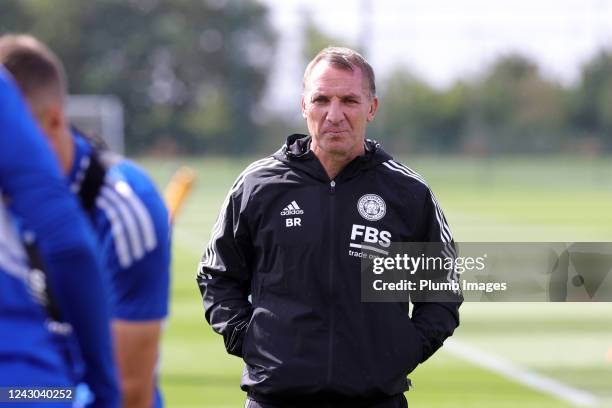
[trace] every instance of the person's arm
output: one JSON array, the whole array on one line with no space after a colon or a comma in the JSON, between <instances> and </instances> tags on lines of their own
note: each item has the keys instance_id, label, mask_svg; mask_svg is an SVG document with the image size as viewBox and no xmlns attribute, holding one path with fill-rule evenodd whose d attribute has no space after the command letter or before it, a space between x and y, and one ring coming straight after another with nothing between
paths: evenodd
<instances>
[{"instance_id":1,"label":"person's arm","mask_svg":"<svg viewBox=\"0 0 612 408\"><path fill-rule=\"evenodd\" d=\"M0 68L0 189L9 199L10 210L23 220L25 227L35 233L39 242L38 250L48 272L48 283L64 319L71 324L86 364L86 379L96 397L93 407L119 407L120 400L111 346L108 305L99 260L96 255L93 237L86 220L77 203L65 184L54 156L37 128L17 90L4 71Z\"/></svg>"},{"instance_id":2,"label":"person's arm","mask_svg":"<svg viewBox=\"0 0 612 408\"><path fill-rule=\"evenodd\" d=\"M113 334L115 341L115 352L119 369L123 396L123 408L149 408L153 406L154 398L155 372L159 353L158 348L161 335L161 321L139 322L114 319L112 324Z\"/></svg>"},{"instance_id":3,"label":"person's arm","mask_svg":"<svg viewBox=\"0 0 612 408\"><path fill-rule=\"evenodd\" d=\"M123 180L103 187L98 204L100 209L99 230L111 277L112 328L124 408L149 408L153 406L159 346L163 322L168 313L170 274L170 237L168 212L162 199L154 185L141 170L127 160L110 170L110 180ZM114 234L117 229L123 231L120 237Z\"/></svg>"},{"instance_id":4,"label":"person's arm","mask_svg":"<svg viewBox=\"0 0 612 408\"><path fill-rule=\"evenodd\" d=\"M413 302L413 309L411 319L421 336L423 348L423 356L422 361L426 360L441 347L445 339L451 336L459 323L459 308L461 301L455 302ZM433 242L448 243L448 248L451 248L454 256L454 243L450 229L433 193L428 189L425 199L423 214L423 242Z\"/></svg>"},{"instance_id":5,"label":"person's arm","mask_svg":"<svg viewBox=\"0 0 612 408\"><path fill-rule=\"evenodd\" d=\"M197 282L202 295L206 319L215 331L223 336L226 349L228 353L241 357L242 351L243 339L252 314L252 307L248 299L250 291L251 270L250 268L251 244L245 217L241 211L242 193L242 185L240 180L234 185L222 207L219 217L213 229L211 240L201 260L197 277Z\"/></svg>"}]
</instances>

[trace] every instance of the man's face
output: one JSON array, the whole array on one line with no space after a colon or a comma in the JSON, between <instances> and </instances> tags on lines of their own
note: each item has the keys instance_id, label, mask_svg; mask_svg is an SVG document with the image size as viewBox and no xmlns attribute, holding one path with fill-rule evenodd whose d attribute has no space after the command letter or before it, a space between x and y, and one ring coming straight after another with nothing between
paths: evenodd
<instances>
[{"instance_id":1,"label":"man's face","mask_svg":"<svg viewBox=\"0 0 612 408\"><path fill-rule=\"evenodd\" d=\"M37 124L49 143L50 146L55 154L64 173L67 174L72 166L73 158L73 148L72 143L64 132L68 129L64 116L62 104L56 101L50 102L43 99L33 100L33 98L26 98L28 104L31 109Z\"/></svg>"},{"instance_id":2,"label":"man's face","mask_svg":"<svg viewBox=\"0 0 612 408\"><path fill-rule=\"evenodd\" d=\"M314 67L306 84L302 100L302 115L306 120L309 132L312 137L312 149L320 151L324 154L339 156L356 156L362 153L367 122L373 120L378 106L378 101L376 97L371 97L362 73L360 69L356 68L351 71L334 67L325 61L320 61Z\"/></svg>"},{"instance_id":3,"label":"man's face","mask_svg":"<svg viewBox=\"0 0 612 408\"><path fill-rule=\"evenodd\" d=\"M65 173L69 170L62 161L61 147L60 124L61 111L56 106L46 109L36 109L36 103L30 103L36 122L49 143L51 147L58 159Z\"/></svg>"}]
</instances>

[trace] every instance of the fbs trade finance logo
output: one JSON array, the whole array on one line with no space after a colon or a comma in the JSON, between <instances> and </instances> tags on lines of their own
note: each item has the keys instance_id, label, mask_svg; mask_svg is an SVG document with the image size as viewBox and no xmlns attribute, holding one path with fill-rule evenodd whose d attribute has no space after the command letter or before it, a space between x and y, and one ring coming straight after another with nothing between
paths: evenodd
<instances>
[{"instance_id":1,"label":"fbs trade finance logo","mask_svg":"<svg viewBox=\"0 0 612 408\"><path fill-rule=\"evenodd\" d=\"M281 217L282 216L295 215L300 215L304 214L304 210L301 209L295 200L294 200L280 212Z\"/></svg>"}]
</instances>

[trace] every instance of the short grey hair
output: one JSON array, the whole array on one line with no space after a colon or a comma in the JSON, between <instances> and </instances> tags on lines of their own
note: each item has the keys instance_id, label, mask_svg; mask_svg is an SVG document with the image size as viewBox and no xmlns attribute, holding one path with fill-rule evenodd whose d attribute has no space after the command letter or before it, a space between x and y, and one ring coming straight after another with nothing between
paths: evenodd
<instances>
[{"instance_id":1,"label":"short grey hair","mask_svg":"<svg viewBox=\"0 0 612 408\"><path fill-rule=\"evenodd\" d=\"M349 48L341 47L334 47L330 46L323 49L312 59L306 68L303 79L303 89L305 90L313 68L321 61L325 61L337 68L352 71L356 68L360 69L367 83L367 87L371 97L376 96L375 75L373 69L364 57L357 52Z\"/></svg>"}]
</instances>

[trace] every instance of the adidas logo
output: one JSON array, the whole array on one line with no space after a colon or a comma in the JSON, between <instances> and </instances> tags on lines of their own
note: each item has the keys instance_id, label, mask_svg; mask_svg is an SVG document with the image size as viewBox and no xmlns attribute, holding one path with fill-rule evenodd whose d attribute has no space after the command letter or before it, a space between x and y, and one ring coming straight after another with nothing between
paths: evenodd
<instances>
[{"instance_id":1,"label":"adidas logo","mask_svg":"<svg viewBox=\"0 0 612 408\"><path fill-rule=\"evenodd\" d=\"M288 206L283 209L280 213L281 216L294 215L299 215L304 214L304 210L302 210L299 206L296 201L292 201Z\"/></svg>"}]
</instances>

